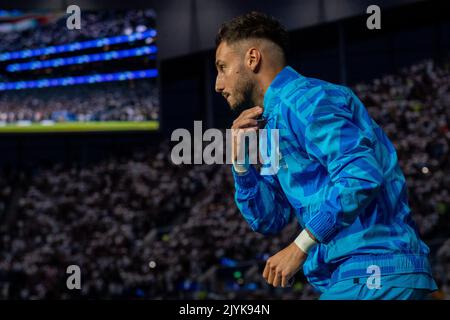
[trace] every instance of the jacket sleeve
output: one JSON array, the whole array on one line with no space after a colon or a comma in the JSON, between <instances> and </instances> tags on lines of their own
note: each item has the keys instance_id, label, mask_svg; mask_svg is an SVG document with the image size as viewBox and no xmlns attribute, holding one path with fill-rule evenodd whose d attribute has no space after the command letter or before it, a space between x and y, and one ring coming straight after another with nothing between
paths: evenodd
<instances>
[{"instance_id":1,"label":"jacket sleeve","mask_svg":"<svg viewBox=\"0 0 450 320\"><path fill-rule=\"evenodd\" d=\"M356 218L374 198L377 194L383 182L383 173L375 156L374 143L371 127L371 120L359 100L355 100L351 93L334 97L327 94L312 103L308 101L308 105L297 105L294 111L296 117L295 121L290 122L294 124L294 129L310 158L316 160L328 171L331 181L319 209L319 213L315 215L304 225L315 237L319 241L325 244L329 242L344 228L352 224ZM352 104L357 110L359 118L354 114L355 110L351 108ZM301 114L308 108L313 111L307 112L307 116Z\"/></svg>"},{"instance_id":2,"label":"jacket sleeve","mask_svg":"<svg viewBox=\"0 0 450 320\"><path fill-rule=\"evenodd\" d=\"M232 165L232 170L235 182L235 199L237 206L245 219L253 230L259 233L266 234L277 234L288 224L292 217L291 207L282 191L276 176L268 175L260 175L254 167L250 166L247 172L243 174L237 174Z\"/></svg>"}]
</instances>

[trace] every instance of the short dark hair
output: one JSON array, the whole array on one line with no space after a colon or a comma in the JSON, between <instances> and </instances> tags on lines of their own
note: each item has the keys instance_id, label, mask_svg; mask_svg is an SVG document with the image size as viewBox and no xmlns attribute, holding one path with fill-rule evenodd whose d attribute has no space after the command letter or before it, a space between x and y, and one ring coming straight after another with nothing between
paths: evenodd
<instances>
[{"instance_id":1,"label":"short dark hair","mask_svg":"<svg viewBox=\"0 0 450 320\"><path fill-rule=\"evenodd\" d=\"M224 23L219 30L216 39L216 46L219 46L221 42L233 43L242 40L253 38L266 39L271 41L281 48L285 56L287 54L289 43L288 33L284 26L274 18L260 12L252 11L252 12L236 17L229 21Z\"/></svg>"}]
</instances>

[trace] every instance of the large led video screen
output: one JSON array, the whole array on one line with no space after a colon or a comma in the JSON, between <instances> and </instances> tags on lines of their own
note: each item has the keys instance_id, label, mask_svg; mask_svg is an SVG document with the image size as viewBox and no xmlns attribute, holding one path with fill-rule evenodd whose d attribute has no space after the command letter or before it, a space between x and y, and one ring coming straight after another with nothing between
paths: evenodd
<instances>
[{"instance_id":1,"label":"large led video screen","mask_svg":"<svg viewBox=\"0 0 450 320\"><path fill-rule=\"evenodd\" d=\"M121 10L81 11L75 6L64 11L44 11L34 12L15 10L0 10L0 133L9 132L43 132L141 130L158 130L159 108L158 85L156 15L153 9L131 10Z\"/></svg>"}]
</instances>

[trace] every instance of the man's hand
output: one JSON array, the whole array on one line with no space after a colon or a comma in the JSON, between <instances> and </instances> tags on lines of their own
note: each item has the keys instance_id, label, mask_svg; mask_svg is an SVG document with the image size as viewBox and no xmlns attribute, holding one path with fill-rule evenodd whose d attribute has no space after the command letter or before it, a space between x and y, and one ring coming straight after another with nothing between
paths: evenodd
<instances>
[{"instance_id":1,"label":"man's hand","mask_svg":"<svg viewBox=\"0 0 450 320\"><path fill-rule=\"evenodd\" d=\"M295 243L291 243L290 245L271 257L266 261L266 265L263 272L263 276L269 284L271 284L275 287L279 286L284 287L288 286L289 281L293 276L294 274L298 272L303 263L306 259L307 255L301 250L298 247Z\"/></svg>"},{"instance_id":2,"label":"man's hand","mask_svg":"<svg viewBox=\"0 0 450 320\"><path fill-rule=\"evenodd\" d=\"M263 108L257 106L252 108L245 110L240 114L238 118L235 119L231 128L232 130L232 160L234 163L238 159L243 159L243 157L238 157L238 153L240 150L240 143L242 139L241 137L245 132L249 131L253 131L257 132L258 128L258 123L256 119L262 114Z\"/></svg>"}]
</instances>

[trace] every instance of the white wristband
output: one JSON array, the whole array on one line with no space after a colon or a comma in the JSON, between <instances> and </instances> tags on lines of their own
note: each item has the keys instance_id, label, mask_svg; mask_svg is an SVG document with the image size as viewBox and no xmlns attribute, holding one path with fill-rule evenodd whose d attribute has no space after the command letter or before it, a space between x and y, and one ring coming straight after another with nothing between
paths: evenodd
<instances>
[{"instance_id":1,"label":"white wristband","mask_svg":"<svg viewBox=\"0 0 450 320\"><path fill-rule=\"evenodd\" d=\"M312 239L308 232L304 229L297 237L294 241L294 242L304 253L308 254L312 247L313 247L318 244L317 243L316 241Z\"/></svg>"}]
</instances>

